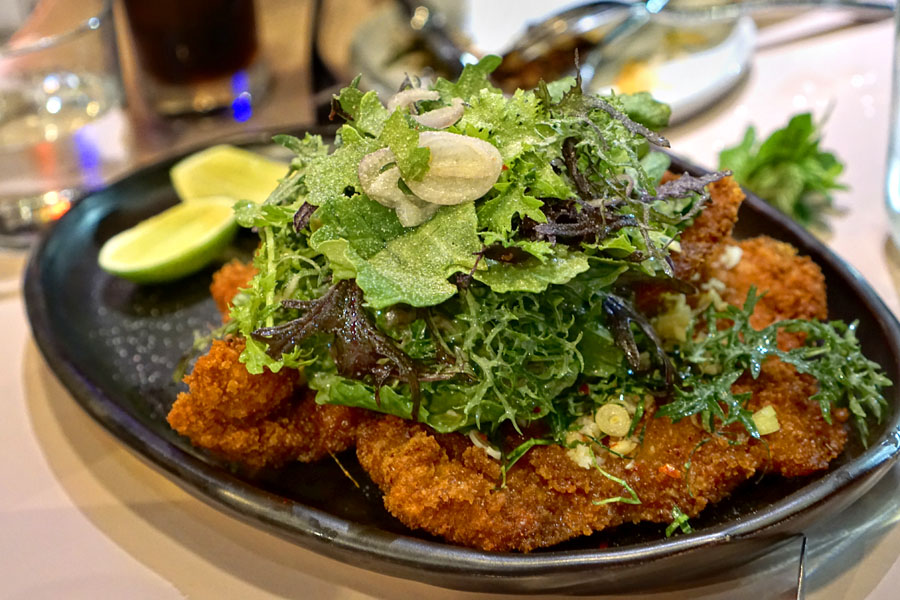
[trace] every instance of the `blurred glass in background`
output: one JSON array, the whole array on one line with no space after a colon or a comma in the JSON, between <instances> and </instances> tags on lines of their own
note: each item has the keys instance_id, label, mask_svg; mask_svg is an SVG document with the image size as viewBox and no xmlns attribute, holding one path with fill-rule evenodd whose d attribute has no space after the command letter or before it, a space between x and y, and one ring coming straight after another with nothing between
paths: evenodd
<instances>
[{"instance_id":1,"label":"blurred glass in background","mask_svg":"<svg viewBox=\"0 0 900 600\"><path fill-rule=\"evenodd\" d=\"M120 105L122 96L115 37L111 15L111 0L81 0L64 11L53 11L52 3L15 0L0 3L4 38L0 53L0 244L9 246L28 242L19 235L29 232L37 225L55 220L64 213L79 191L102 185L101 162L123 158L116 152L116 137L121 131L111 110Z\"/></svg>"},{"instance_id":2,"label":"blurred glass in background","mask_svg":"<svg viewBox=\"0 0 900 600\"><path fill-rule=\"evenodd\" d=\"M205 113L231 107L237 120L246 120L251 114L252 102L263 94L268 81L267 67L258 52L257 21L253 0L123 0L133 41L141 68L141 85L155 111L164 115L179 115L191 113Z\"/></svg>"}]
</instances>

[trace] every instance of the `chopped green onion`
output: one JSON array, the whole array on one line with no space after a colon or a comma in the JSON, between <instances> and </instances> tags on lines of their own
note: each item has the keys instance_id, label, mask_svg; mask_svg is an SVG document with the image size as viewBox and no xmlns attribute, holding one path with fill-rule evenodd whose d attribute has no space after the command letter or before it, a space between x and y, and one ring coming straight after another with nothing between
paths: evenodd
<instances>
[{"instance_id":1,"label":"chopped green onion","mask_svg":"<svg viewBox=\"0 0 900 600\"><path fill-rule=\"evenodd\" d=\"M761 436L767 435L775 432L780 429L780 424L775 410L771 405L767 405L752 414L752 419L758 431Z\"/></svg>"},{"instance_id":2,"label":"chopped green onion","mask_svg":"<svg viewBox=\"0 0 900 600\"><path fill-rule=\"evenodd\" d=\"M610 403L602 406L598 409L595 415L595 421L597 425L605 434L616 437L623 437L627 435L631 427L631 417L626 408L620 405Z\"/></svg>"}]
</instances>

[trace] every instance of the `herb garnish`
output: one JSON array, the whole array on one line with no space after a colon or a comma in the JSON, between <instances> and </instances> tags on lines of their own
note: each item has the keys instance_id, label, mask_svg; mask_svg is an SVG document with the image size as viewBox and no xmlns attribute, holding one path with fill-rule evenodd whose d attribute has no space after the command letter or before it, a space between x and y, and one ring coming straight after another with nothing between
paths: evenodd
<instances>
[{"instance_id":1,"label":"herb garnish","mask_svg":"<svg viewBox=\"0 0 900 600\"><path fill-rule=\"evenodd\" d=\"M811 113L803 113L793 117L784 128L774 131L765 141L759 142L754 126L748 127L742 141L736 146L723 150L719 156L719 167L730 169L739 183L806 227L818 227L827 229L827 215L835 213L832 191L847 189L837 180L845 167L833 153L820 150L820 126L814 123Z\"/></svg>"},{"instance_id":2,"label":"herb garnish","mask_svg":"<svg viewBox=\"0 0 900 600\"><path fill-rule=\"evenodd\" d=\"M675 355L681 378L671 402L662 405L656 415L676 420L697 414L708 431L714 432L733 423L740 423L752 437L759 437L750 411L745 408L750 394L733 394L732 386L745 372L757 379L765 361L774 357L794 366L799 372L813 376L819 382L819 390L811 399L819 402L825 420L831 424L831 407L848 407L864 444L868 436L867 420L873 418L880 423L887 402L879 389L891 384L877 364L862 355L855 333L856 323L791 320L777 322L759 330L753 328L749 321L759 297L752 287L743 307L730 306L723 311L708 308L701 322L706 331L698 331L695 323L689 332L687 342L677 348ZM777 332L782 331L805 333L805 342L799 347L784 352L777 346Z\"/></svg>"},{"instance_id":3,"label":"herb garnish","mask_svg":"<svg viewBox=\"0 0 900 600\"><path fill-rule=\"evenodd\" d=\"M752 292L744 307L697 316L686 342L667 353L648 320L632 306L636 287L647 280L686 292L693 284L675 279L669 250L708 199L707 185L724 177L726 172L659 183L669 159L651 148L667 142L650 129L664 125L668 110L645 94L596 98L584 95L576 80L557 82L506 97L486 77L498 62L489 58L467 67L457 84L439 79L431 91L404 96L426 98L388 110L374 92L362 92L355 81L335 98L335 114L344 119L331 154L317 137L278 139L296 154L286 177L263 205L241 204L236 214L241 225L258 229L262 243L254 259L259 275L235 300L230 328L247 338L242 358L250 372L303 367L318 402L360 407L424 422L440 433L476 429L494 437L505 422L520 433L536 421L541 434L527 439L504 458L503 475L531 446L563 443L577 420L609 402L634 399L628 436L640 441L648 414L678 419L697 414L710 432L720 432L734 424L757 436L746 394L733 394L731 387L745 372L758 377L762 363L775 356L820 380L818 400L827 419L833 406L848 406L865 436L865 418L879 418L884 402L879 389L888 383L875 364L861 356L852 326L791 320L756 332L748 324L757 297ZM405 184L376 190L387 198L397 195L426 202L411 190L438 177L418 140L432 130L413 117L462 105L461 117L441 134L478 138L496 149L503 161L496 182L479 199L429 208L424 221L405 227L394 210L367 196L358 173L362 159L389 150L393 161L370 178L397 167ZM806 345L783 353L775 343L778 329L805 332ZM638 501L624 480L631 495L609 501Z\"/></svg>"},{"instance_id":4,"label":"herb garnish","mask_svg":"<svg viewBox=\"0 0 900 600\"><path fill-rule=\"evenodd\" d=\"M665 531L666 538L670 537L678 531L687 534L692 532L693 530L688 521L688 516L676 505L672 510L672 521Z\"/></svg>"}]
</instances>

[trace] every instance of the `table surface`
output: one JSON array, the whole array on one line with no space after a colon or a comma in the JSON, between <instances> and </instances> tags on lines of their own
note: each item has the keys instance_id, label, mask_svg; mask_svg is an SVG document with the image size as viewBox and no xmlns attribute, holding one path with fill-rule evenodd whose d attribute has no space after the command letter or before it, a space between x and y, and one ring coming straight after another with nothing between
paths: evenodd
<instances>
[{"instance_id":1,"label":"table surface","mask_svg":"<svg viewBox=\"0 0 900 600\"><path fill-rule=\"evenodd\" d=\"M192 497L129 452L82 411L51 373L35 345L26 320L20 281L26 258L15 254L0 254L0 325L6 336L0 347L0 396L3 400L0 441L0 598L153 598L404 598L423 595L433 598L489 598L490 594L461 594L384 576L324 558L238 521ZM900 253L889 240L882 191L887 140L893 24L891 20L835 28L831 15L823 33L801 36L796 22L763 29L749 76L711 111L668 132L674 150L702 165L715 166L718 150L737 141L751 121L765 134L800 110L811 110L820 117L829 112L823 144L844 158L849 191L838 195L844 214L834 220L828 243L868 280L895 313L900 311ZM835 519L809 532L807 597L817 599L895 599L900 576L900 470L894 469L867 495ZM769 597L790 586L792 565L760 578L762 564L752 564L742 571L688 591L654 594L651 599ZM806 19L801 26L806 31L816 19Z\"/></svg>"}]
</instances>

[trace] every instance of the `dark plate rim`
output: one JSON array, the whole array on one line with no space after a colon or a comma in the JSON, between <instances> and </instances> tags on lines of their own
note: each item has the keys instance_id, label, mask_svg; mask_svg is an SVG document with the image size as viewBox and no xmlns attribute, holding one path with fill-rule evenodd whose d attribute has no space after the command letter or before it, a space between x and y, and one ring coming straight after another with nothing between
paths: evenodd
<instances>
[{"instance_id":1,"label":"dark plate rim","mask_svg":"<svg viewBox=\"0 0 900 600\"><path fill-rule=\"evenodd\" d=\"M43 259L52 251L56 242L52 231L41 239L29 258L24 280L24 293L27 314L35 340L48 365L85 411L135 454L201 500L232 515L324 555L375 571L391 565L390 574L431 583L436 573L450 576L441 586L476 588L469 584L462 585L452 577L456 575L473 582L528 580L600 567L621 568L653 562L742 539L774 540L786 536L783 525L800 514L823 504L855 485L857 496L867 490L900 457L900 389L892 388L894 410L881 435L859 456L763 510L739 520L710 527L699 532L625 547L596 550L544 551L530 554L485 552L386 532L371 526L359 525L267 492L256 487L158 437L152 430L138 421L75 367L56 342L40 280ZM831 252L825 245L766 203L749 194L746 202L765 218L775 221L803 244L802 251L840 273L862 298L890 343L890 355L900 361L900 322L855 269ZM176 159L170 159L146 166L118 181L134 180ZM676 157L675 164L694 174L706 171ZM62 220L75 219L88 203L80 201ZM522 590L540 591L523 582ZM251 141L263 140L262 134L255 134Z\"/></svg>"}]
</instances>

